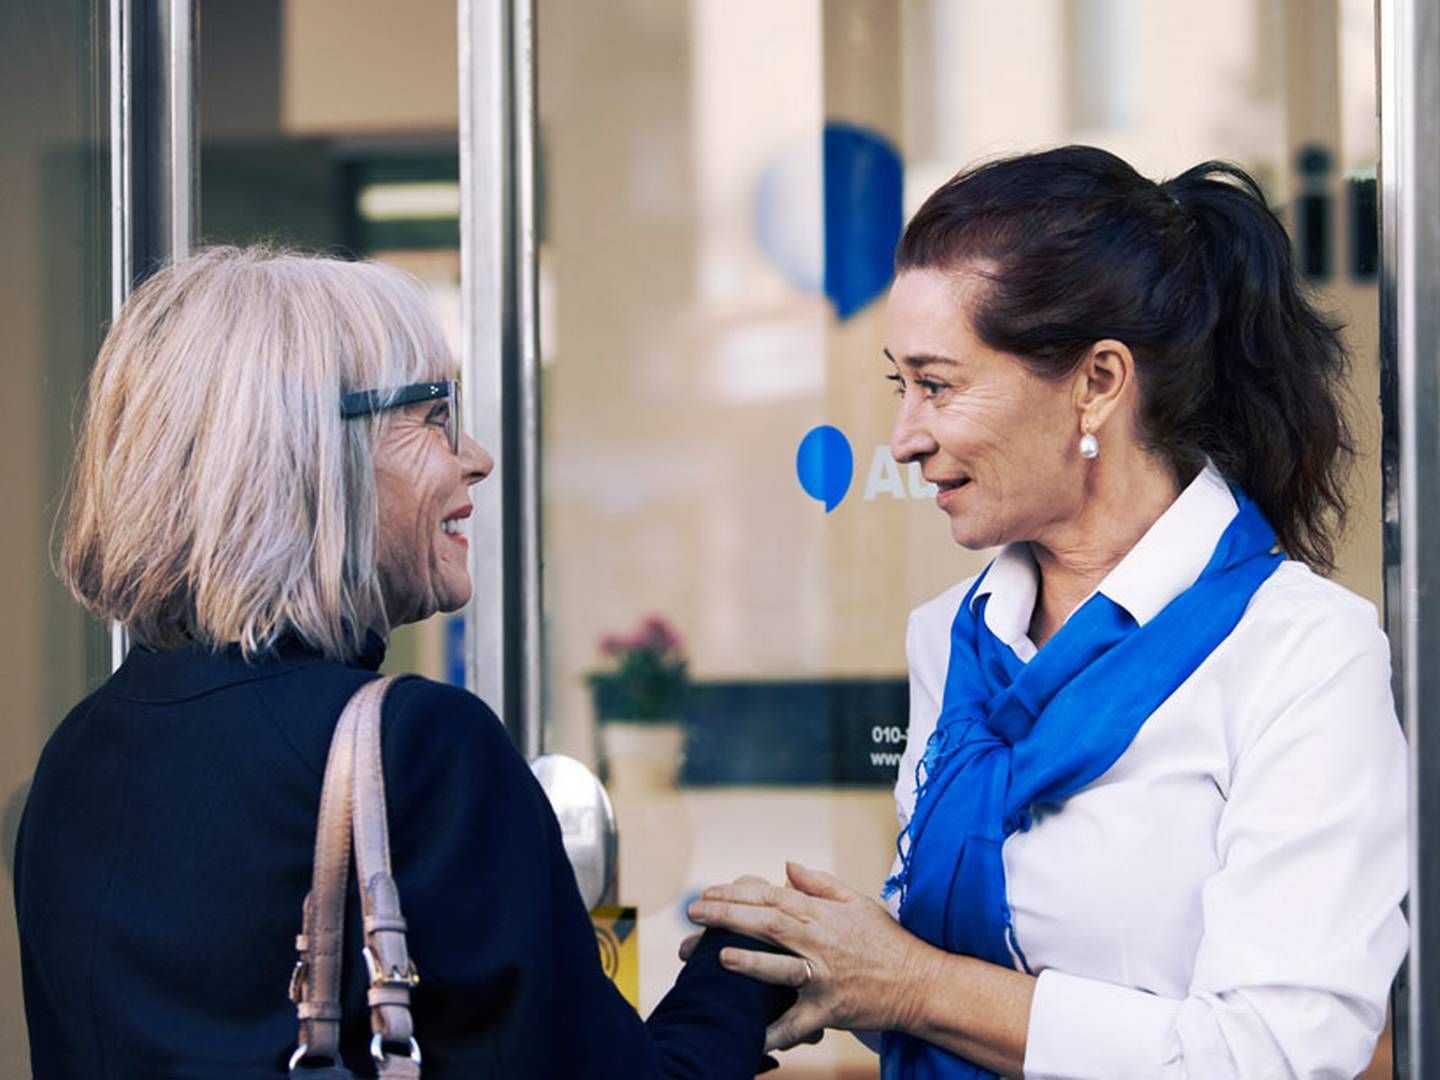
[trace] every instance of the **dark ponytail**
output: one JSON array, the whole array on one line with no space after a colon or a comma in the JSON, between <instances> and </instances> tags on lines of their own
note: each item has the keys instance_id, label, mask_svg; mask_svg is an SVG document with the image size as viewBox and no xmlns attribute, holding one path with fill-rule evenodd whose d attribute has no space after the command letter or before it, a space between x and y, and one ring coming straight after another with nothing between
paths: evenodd
<instances>
[{"instance_id":1,"label":"dark ponytail","mask_svg":"<svg viewBox=\"0 0 1440 1080\"><path fill-rule=\"evenodd\" d=\"M934 193L910 222L897 249L897 269L953 269L967 264L988 282L973 316L976 332L990 347L1015 354L1039 373L1061 378L1102 337L1123 340L1136 355L1141 399L1140 434L1183 483L1195 475L1207 455L1227 478L1246 490L1272 522L1283 550L1324 572L1333 569L1334 545L1345 515L1344 484L1354 449L1341 401L1348 364L1338 325L1315 310L1296 276L1288 237L1252 178L1236 165L1208 161L1159 186L1104 150L1075 146L993 162L961 173Z\"/></svg>"},{"instance_id":2,"label":"dark ponytail","mask_svg":"<svg viewBox=\"0 0 1440 1080\"><path fill-rule=\"evenodd\" d=\"M1324 570L1333 569L1334 533L1344 524L1344 480L1355 450L1339 396L1349 366L1338 324L1315 309L1301 288L1294 266L1289 238L1253 179L1235 165L1207 161L1164 185L1197 224L1198 242L1219 312L1210 347L1216 372L1209 415L1212 426L1195 434L1219 469L1245 488L1272 520L1285 550Z\"/></svg>"}]
</instances>

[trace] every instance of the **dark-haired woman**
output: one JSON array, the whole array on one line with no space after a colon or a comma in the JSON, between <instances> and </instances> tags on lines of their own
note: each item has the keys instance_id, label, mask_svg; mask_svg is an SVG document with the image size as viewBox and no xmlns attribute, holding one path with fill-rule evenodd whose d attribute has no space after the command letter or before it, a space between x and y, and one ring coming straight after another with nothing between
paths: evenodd
<instances>
[{"instance_id":1,"label":"dark-haired woman","mask_svg":"<svg viewBox=\"0 0 1440 1080\"><path fill-rule=\"evenodd\" d=\"M726 950L721 962L762 980L800 987L798 1004L770 1030L772 1049L822 1027L882 1030L885 1077L1352 1077L1365 1067L1384 1022L1387 990L1405 950L1404 751L1389 689L1388 649L1372 606L1328 580L1351 446L1340 399L1346 359L1336 327L1315 311L1296 282L1286 234L1247 174L1212 162L1158 185L1102 150L1072 147L992 163L960 174L931 196L904 232L888 309L886 352L900 395L893 454L920 464L960 546L1001 549L984 572L915 610L907 632L912 696L910 740L896 793L902 827L889 912L827 875L792 865L785 887L748 878L708 891L691 911L700 923L754 932L794 956Z\"/></svg>"}]
</instances>

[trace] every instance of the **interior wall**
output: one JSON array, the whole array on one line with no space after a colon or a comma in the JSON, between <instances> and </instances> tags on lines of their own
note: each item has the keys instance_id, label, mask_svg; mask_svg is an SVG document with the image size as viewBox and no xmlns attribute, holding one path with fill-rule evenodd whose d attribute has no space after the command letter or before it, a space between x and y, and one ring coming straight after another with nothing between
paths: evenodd
<instances>
[{"instance_id":1,"label":"interior wall","mask_svg":"<svg viewBox=\"0 0 1440 1080\"><path fill-rule=\"evenodd\" d=\"M282 0L283 49L280 120L284 132L300 135L353 133L368 134L457 129L458 125L458 62L456 44L458 18L455 0L408 0L402 7L389 0Z\"/></svg>"},{"instance_id":2,"label":"interior wall","mask_svg":"<svg viewBox=\"0 0 1440 1080\"><path fill-rule=\"evenodd\" d=\"M1286 187L1277 193L1291 206L1310 186L1293 166L1307 147L1323 147L1333 156L1332 168L1320 185L1331 203L1332 273L1316 285L1320 302L1343 323L1351 358L1349 414L1358 451L1349 485L1350 515L1337 555L1335 579L1381 608L1383 559L1381 527L1381 498L1379 380L1379 301L1377 279L1357 280L1346 270L1351 260L1351 232L1346 203L1345 178L1361 173L1373 175L1378 157L1374 70L1374 20L1366 17L1368 5L1347 0L1285 0L1282 12L1286 29L1281 52L1285 110Z\"/></svg>"},{"instance_id":3,"label":"interior wall","mask_svg":"<svg viewBox=\"0 0 1440 1080\"><path fill-rule=\"evenodd\" d=\"M283 0L199 0L198 29L200 40L199 83L199 113L202 138L272 136L280 127Z\"/></svg>"}]
</instances>

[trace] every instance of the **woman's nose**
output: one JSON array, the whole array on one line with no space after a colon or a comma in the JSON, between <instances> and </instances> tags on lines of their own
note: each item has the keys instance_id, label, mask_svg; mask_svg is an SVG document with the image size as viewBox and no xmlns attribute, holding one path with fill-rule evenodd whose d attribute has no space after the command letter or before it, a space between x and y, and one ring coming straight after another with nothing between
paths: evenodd
<instances>
[{"instance_id":1,"label":"woman's nose","mask_svg":"<svg viewBox=\"0 0 1440 1080\"><path fill-rule=\"evenodd\" d=\"M891 435L890 446L892 457L898 462L905 463L913 461L920 461L936 450L936 442L925 426L917 422L914 411L906 402L902 400Z\"/></svg>"},{"instance_id":2,"label":"woman's nose","mask_svg":"<svg viewBox=\"0 0 1440 1080\"><path fill-rule=\"evenodd\" d=\"M460 457L466 485L473 485L485 479L493 471L494 461L488 451L467 435L461 435Z\"/></svg>"}]
</instances>

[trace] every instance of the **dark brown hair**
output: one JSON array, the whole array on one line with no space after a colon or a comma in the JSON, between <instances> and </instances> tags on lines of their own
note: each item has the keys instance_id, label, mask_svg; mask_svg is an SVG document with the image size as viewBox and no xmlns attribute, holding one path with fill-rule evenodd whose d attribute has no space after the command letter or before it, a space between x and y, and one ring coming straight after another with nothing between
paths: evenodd
<instances>
[{"instance_id":1,"label":"dark brown hair","mask_svg":"<svg viewBox=\"0 0 1440 1080\"><path fill-rule=\"evenodd\" d=\"M1269 519L1285 552L1324 572L1333 569L1334 544L1345 516L1344 480L1355 451L1341 401L1349 361L1336 323L1315 308L1295 273L1288 236L1254 180L1238 166L1210 160L1158 185L1109 152L1090 147L1072 146L987 163L958 174L930 196L906 228L897 250L896 269L973 269L986 283L972 312L976 334L990 347L1016 355L1042 376L1064 377L1096 341L1110 337L1124 342L1136 356L1142 436L1184 482L1198 471L1207 455L1228 480L1244 489Z\"/></svg>"}]
</instances>

